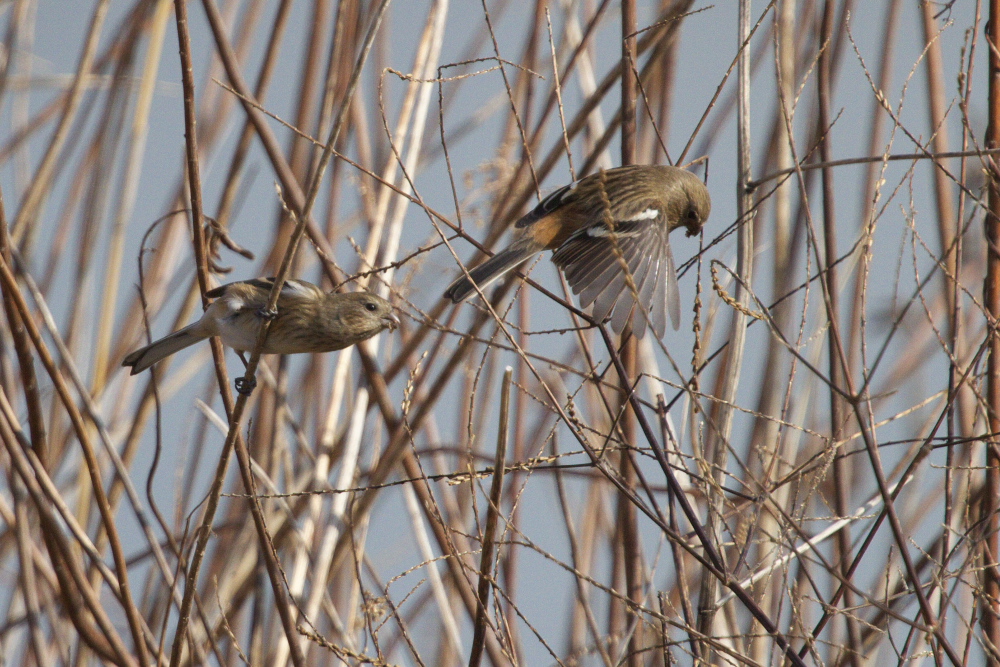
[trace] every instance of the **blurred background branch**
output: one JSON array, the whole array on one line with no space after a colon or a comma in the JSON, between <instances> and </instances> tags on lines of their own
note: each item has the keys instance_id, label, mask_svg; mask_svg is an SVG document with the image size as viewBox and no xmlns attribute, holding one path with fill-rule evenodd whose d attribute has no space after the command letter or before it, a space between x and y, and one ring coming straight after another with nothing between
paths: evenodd
<instances>
[{"instance_id":1,"label":"blurred background branch","mask_svg":"<svg viewBox=\"0 0 1000 667\"><path fill-rule=\"evenodd\" d=\"M1000 308L998 201L1000 0L980 4L786 0L709 4L686 1L391 2L378 32L368 33L382 3L371 0L230 0L184 5L188 46L172 0L92 1L11 0L0 5L0 283L5 305L0 327L0 559L6 572L0 638L10 664L169 664L173 664L575 665L963 663L1000 664L1000 579L997 575L1000 401L996 322ZM456 307L440 296L454 277L506 243L511 223L556 186L606 167L677 161L705 180L714 201L701 239L671 238L684 308L679 331L614 340L584 312L547 256ZM257 389L231 424L232 353L200 344L134 378L119 367L125 353L195 319L205 291L222 282L276 274L286 257L288 274L333 289L370 289L396 304L404 326L338 353L260 358ZM227 433L246 444L241 476L225 455ZM298 219L306 242L291 254Z\"/></svg>"}]
</instances>

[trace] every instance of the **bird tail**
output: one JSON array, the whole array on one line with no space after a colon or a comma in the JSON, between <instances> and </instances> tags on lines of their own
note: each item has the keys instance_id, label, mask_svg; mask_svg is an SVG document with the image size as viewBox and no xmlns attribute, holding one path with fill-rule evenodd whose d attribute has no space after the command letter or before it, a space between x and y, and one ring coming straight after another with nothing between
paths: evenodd
<instances>
[{"instance_id":1,"label":"bird tail","mask_svg":"<svg viewBox=\"0 0 1000 667\"><path fill-rule=\"evenodd\" d=\"M469 271L469 276L462 276L450 285L444 295L455 303L461 302L474 292L474 282L481 290L536 254L539 249L528 238L515 243Z\"/></svg>"},{"instance_id":2,"label":"bird tail","mask_svg":"<svg viewBox=\"0 0 1000 667\"><path fill-rule=\"evenodd\" d=\"M126 356L121 365L131 367L131 376L140 373L159 361L173 354L206 338L197 329L199 322L196 322Z\"/></svg>"}]
</instances>

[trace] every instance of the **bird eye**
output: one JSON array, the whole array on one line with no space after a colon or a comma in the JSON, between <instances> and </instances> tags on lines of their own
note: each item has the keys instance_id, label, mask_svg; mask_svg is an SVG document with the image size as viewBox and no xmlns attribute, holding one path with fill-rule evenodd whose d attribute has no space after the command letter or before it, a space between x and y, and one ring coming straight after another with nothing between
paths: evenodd
<instances>
[{"instance_id":1,"label":"bird eye","mask_svg":"<svg viewBox=\"0 0 1000 667\"><path fill-rule=\"evenodd\" d=\"M375 312L377 308L376 306L377 305L372 302L365 302L364 307L370 312Z\"/></svg>"}]
</instances>

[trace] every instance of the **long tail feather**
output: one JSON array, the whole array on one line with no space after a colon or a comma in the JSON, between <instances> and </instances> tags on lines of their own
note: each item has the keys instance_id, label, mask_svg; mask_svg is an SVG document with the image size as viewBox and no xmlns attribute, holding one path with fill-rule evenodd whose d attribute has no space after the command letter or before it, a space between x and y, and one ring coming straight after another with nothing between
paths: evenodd
<instances>
[{"instance_id":1,"label":"long tail feather","mask_svg":"<svg viewBox=\"0 0 1000 667\"><path fill-rule=\"evenodd\" d=\"M173 333L147 346L133 352L124 359L122 365L131 367L131 376L140 373L159 361L205 338L197 329L199 323L195 323Z\"/></svg>"},{"instance_id":2,"label":"long tail feather","mask_svg":"<svg viewBox=\"0 0 1000 667\"><path fill-rule=\"evenodd\" d=\"M444 295L455 303L461 302L474 292L473 280L482 289L528 259L539 251L529 243L517 242L510 247L500 252L480 265L470 270L469 275L472 280L464 275L451 284Z\"/></svg>"}]
</instances>

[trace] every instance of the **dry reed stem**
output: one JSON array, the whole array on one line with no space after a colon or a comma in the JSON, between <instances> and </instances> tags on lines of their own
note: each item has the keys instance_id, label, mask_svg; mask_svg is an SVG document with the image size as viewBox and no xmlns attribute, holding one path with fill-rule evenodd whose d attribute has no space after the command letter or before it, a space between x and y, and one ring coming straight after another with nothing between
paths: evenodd
<instances>
[{"instance_id":1,"label":"dry reed stem","mask_svg":"<svg viewBox=\"0 0 1000 667\"><path fill-rule=\"evenodd\" d=\"M1 17L0 107L11 121L0 141L14 245L3 254L5 317L0 328L0 461L8 481L0 505L0 553L9 576L2 640L10 660L28 664L167 664L172 643L182 664L468 664L478 629L490 664L854 664L887 659L975 664L999 657L991 589L996 510L985 463L992 450L994 318L980 289L993 248L981 238L998 149L981 136L992 48L970 4L756 2L738 34L738 7L689 2L635 3L635 24L612 3L392 3L350 105L344 102L377 1L205 2L191 14L190 76L181 86L166 2L117 4L94 0L67 40L70 66L46 50L46 5L19 0ZM459 268L504 244L509 224L552 186L618 162L689 161L713 192L713 213L700 245L677 238L682 294L696 313L692 328L624 351L581 309L544 258L484 297L453 308L438 296ZM225 365L207 372L207 345L133 382L117 366L149 328L153 337L190 322L206 285L277 272L284 258L290 275L349 290L354 282L389 295L405 317L402 330L355 351L269 361L242 413L241 479L226 472L230 414ZM501 368L512 365L506 465L495 462ZM476 542L504 507L493 564L484 564ZM748 112L756 139L739 172L737 122ZM182 113L198 143L177 159ZM486 486L491 464L507 473L499 501ZM308 240L289 258L297 215ZM699 624L698 606L716 610L712 633ZM898 39L906 26L919 26L917 41ZM495 594L485 608L476 583ZM333 161L320 181L325 147Z\"/></svg>"}]
</instances>

